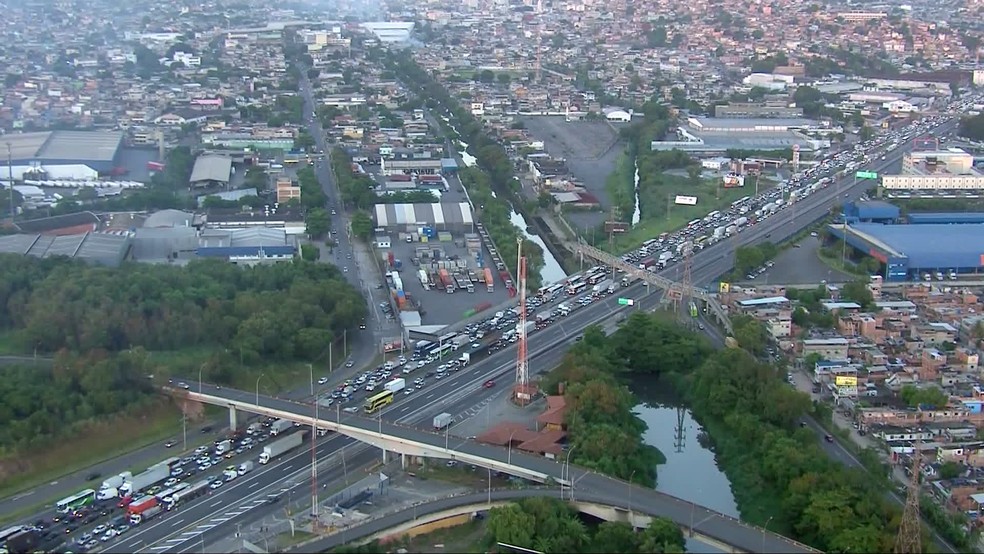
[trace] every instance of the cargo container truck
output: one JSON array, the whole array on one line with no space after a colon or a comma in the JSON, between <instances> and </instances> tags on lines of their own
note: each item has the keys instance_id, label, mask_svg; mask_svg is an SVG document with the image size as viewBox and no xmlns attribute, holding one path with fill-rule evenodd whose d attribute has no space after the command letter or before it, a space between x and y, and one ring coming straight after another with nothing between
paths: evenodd
<instances>
[{"instance_id":1,"label":"cargo container truck","mask_svg":"<svg viewBox=\"0 0 984 554\"><path fill-rule=\"evenodd\" d=\"M598 295L606 293L610 293L614 292L614 282L610 279L606 279L593 286L592 291L593 294Z\"/></svg>"},{"instance_id":2,"label":"cargo container truck","mask_svg":"<svg viewBox=\"0 0 984 554\"><path fill-rule=\"evenodd\" d=\"M488 293L494 292L494 282L491 270L490 268L484 268L484 278Z\"/></svg>"},{"instance_id":3,"label":"cargo container truck","mask_svg":"<svg viewBox=\"0 0 984 554\"><path fill-rule=\"evenodd\" d=\"M160 500L155 496L143 496L132 501L126 508L127 513L131 515L144 513L143 512L158 505Z\"/></svg>"},{"instance_id":4,"label":"cargo container truck","mask_svg":"<svg viewBox=\"0 0 984 554\"><path fill-rule=\"evenodd\" d=\"M165 500L165 505L167 510L172 510L183 502L186 502L203 495L207 494L209 490L210 482L205 479L196 483L190 487L173 495Z\"/></svg>"},{"instance_id":5,"label":"cargo container truck","mask_svg":"<svg viewBox=\"0 0 984 554\"><path fill-rule=\"evenodd\" d=\"M748 223L748 218L746 217L739 217L739 218L735 220L733 224L737 227L740 227Z\"/></svg>"},{"instance_id":6,"label":"cargo container truck","mask_svg":"<svg viewBox=\"0 0 984 554\"><path fill-rule=\"evenodd\" d=\"M270 428L270 433L272 436L276 436L291 428L294 424L290 421L285 419L279 419L272 424Z\"/></svg>"},{"instance_id":7,"label":"cargo container truck","mask_svg":"<svg viewBox=\"0 0 984 554\"><path fill-rule=\"evenodd\" d=\"M23 553L38 552L42 541L40 533L32 529L23 529L6 538L4 545L4 551L18 554Z\"/></svg>"},{"instance_id":8,"label":"cargo container truck","mask_svg":"<svg viewBox=\"0 0 984 554\"><path fill-rule=\"evenodd\" d=\"M549 321L553 316L553 310L549 310L542 311L536 314L535 319L535 323L545 323Z\"/></svg>"},{"instance_id":9,"label":"cargo container truck","mask_svg":"<svg viewBox=\"0 0 984 554\"><path fill-rule=\"evenodd\" d=\"M304 432L297 432L289 435L270 444L265 446L259 457L259 462L261 465L269 463L272 459L288 451L301 445L304 437Z\"/></svg>"},{"instance_id":10,"label":"cargo container truck","mask_svg":"<svg viewBox=\"0 0 984 554\"><path fill-rule=\"evenodd\" d=\"M239 465L238 470L238 475L244 475L250 472L254 467L254 463L251 461L245 461Z\"/></svg>"},{"instance_id":11,"label":"cargo container truck","mask_svg":"<svg viewBox=\"0 0 984 554\"><path fill-rule=\"evenodd\" d=\"M725 234L726 228L725 226L719 226L714 229L713 233L713 237L717 239L718 239L722 238Z\"/></svg>"},{"instance_id":12,"label":"cargo container truck","mask_svg":"<svg viewBox=\"0 0 984 554\"><path fill-rule=\"evenodd\" d=\"M127 480L132 478L132 472L124 472L104 480L101 485L100 489L119 489Z\"/></svg>"},{"instance_id":13,"label":"cargo container truck","mask_svg":"<svg viewBox=\"0 0 984 554\"><path fill-rule=\"evenodd\" d=\"M444 287L447 293L450 294L454 292L454 284L446 268L441 268L439 271L439 276L441 283Z\"/></svg>"},{"instance_id":14,"label":"cargo container truck","mask_svg":"<svg viewBox=\"0 0 984 554\"><path fill-rule=\"evenodd\" d=\"M401 378L396 378L384 384L384 389L391 392L396 393L406 388L406 383L405 379Z\"/></svg>"},{"instance_id":15,"label":"cargo container truck","mask_svg":"<svg viewBox=\"0 0 984 554\"><path fill-rule=\"evenodd\" d=\"M660 264L666 265L675 255L670 251L663 251L660 255L658 260Z\"/></svg>"},{"instance_id":16,"label":"cargo container truck","mask_svg":"<svg viewBox=\"0 0 984 554\"><path fill-rule=\"evenodd\" d=\"M154 518L162 512L163 508L161 505L157 504L138 513L131 513L129 520L130 524L135 526Z\"/></svg>"},{"instance_id":17,"label":"cargo container truck","mask_svg":"<svg viewBox=\"0 0 984 554\"><path fill-rule=\"evenodd\" d=\"M426 269L419 269L418 272L418 277L421 284L425 290L429 290L430 286L430 282Z\"/></svg>"},{"instance_id":18,"label":"cargo container truck","mask_svg":"<svg viewBox=\"0 0 984 554\"><path fill-rule=\"evenodd\" d=\"M461 355L458 359L459 363L463 366L465 366L469 364L471 359L471 354L466 352Z\"/></svg>"},{"instance_id":19,"label":"cargo container truck","mask_svg":"<svg viewBox=\"0 0 984 554\"><path fill-rule=\"evenodd\" d=\"M119 488L120 496L131 495L137 493L170 477L170 467L164 463L160 463L139 474L134 476Z\"/></svg>"},{"instance_id":20,"label":"cargo container truck","mask_svg":"<svg viewBox=\"0 0 984 554\"><path fill-rule=\"evenodd\" d=\"M433 419L433 426L435 430L441 430L447 427L453 423L453 416L449 413L445 412L437 415Z\"/></svg>"}]
</instances>

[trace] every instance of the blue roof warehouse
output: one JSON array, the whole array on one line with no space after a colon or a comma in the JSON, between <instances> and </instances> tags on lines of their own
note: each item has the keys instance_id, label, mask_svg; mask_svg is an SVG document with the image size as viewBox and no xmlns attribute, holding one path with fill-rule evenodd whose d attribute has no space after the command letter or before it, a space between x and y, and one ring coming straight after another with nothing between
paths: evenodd
<instances>
[{"instance_id":1,"label":"blue roof warehouse","mask_svg":"<svg viewBox=\"0 0 984 554\"><path fill-rule=\"evenodd\" d=\"M984 267L984 224L944 224L886 225L875 223L858 223L846 225L847 244L865 254L873 257L887 266L883 276L889 281L899 281L917 277L926 273L955 271L959 273L979 273ZM841 239L845 234L845 226L840 224L829 225L830 234Z\"/></svg>"}]
</instances>

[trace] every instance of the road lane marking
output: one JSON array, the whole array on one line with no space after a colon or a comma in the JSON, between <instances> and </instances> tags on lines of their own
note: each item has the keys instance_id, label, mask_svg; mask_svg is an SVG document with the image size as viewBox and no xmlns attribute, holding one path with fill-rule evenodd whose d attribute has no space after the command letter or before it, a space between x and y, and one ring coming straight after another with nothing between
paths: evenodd
<instances>
[{"instance_id":1,"label":"road lane marking","mask_svg":"<svg viewBox=\"0 0 984 554\"><path fill-rule=\"evenodd\" d=\"M259 481L255 481L255 480L246 488L250 489L254 488L260 484Z\"/></svg>"},{"instance_id":2,"label":"road lane marking","mask_svg":"<svg viewBox=\"0 0 984 554\"><path fill-rule=\"evenodd\" d=\"M209 506L210 508L214 508L224 503L224 501L223 500L219 500Z\"/></svg>"},{"instance_id":3,"label":"road lane marking","mask_svg":"<svg viewBox=\"0 0 984 554\"><path fill-rule=\"evenodd\" d=\"M186 520L183 518L179 519L178 519L172 522L172 526L177 526L183 523Z\"/></svg>"},{"instance_id":4,"label":"road lane marking","mask_svg":"<svg viewBox=\"0 0 984 554\"><path fill-rule=\"evenodd\" d=\"M221 523L223 523L230 520L232 518L228 517L225 517L221 518L216 518L210 521Z\"/></svg>"}]
</instances>

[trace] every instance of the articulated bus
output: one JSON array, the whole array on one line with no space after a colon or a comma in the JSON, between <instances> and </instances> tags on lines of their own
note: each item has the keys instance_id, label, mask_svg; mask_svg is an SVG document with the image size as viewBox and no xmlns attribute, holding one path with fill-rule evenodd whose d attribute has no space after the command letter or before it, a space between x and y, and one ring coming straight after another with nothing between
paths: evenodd
<instances>
[{"instance_id":1,"label":"articulated bus","mask_svg":"<svg viewBox=\"0 0 984 554\"><path fill-rule=\"evenodd\" d=\"M393 402L394 398L394 394L392 391L386 390L367 398L364 407L364 411L367 413L372 413Z\"/></svg>"},{"instance_id":2,"label":"articulated bus","mask_svg":"<svg viewBox=\"0 0 984 554\"><path fill-rule=\"evenodd\" d=\"M67 513L80 508L91 504L95 501L96 491L92 489L87 489L61 500L56 503L56 508L59 513Z\"/></svg>"}]
</instances>

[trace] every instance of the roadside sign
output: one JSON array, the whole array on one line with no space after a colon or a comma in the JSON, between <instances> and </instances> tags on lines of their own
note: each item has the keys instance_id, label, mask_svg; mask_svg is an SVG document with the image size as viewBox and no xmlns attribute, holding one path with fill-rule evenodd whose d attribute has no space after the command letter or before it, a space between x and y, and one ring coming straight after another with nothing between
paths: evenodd
<instances>
[{"instance_id":1,"label":"roadside sign","mask_svg":"<svg viewBox=\"0 0 984 554\"><path fill-rule=\"evenodd\" d=\"M626 306L632 306L634 305L634 301L633 299L623 298L618 298L617 301L618 305Z\"/></svg>"},{"instance_id":2,"label":"roadside sign","mask_svg":"<svg viewBox=\"0 0 984 554\"><path fill-rule=\"evenodd\" d=\"M855 175L856 179L878 179L878 172L861 171L857 171Z\"/></svg>"}]
</instances>

